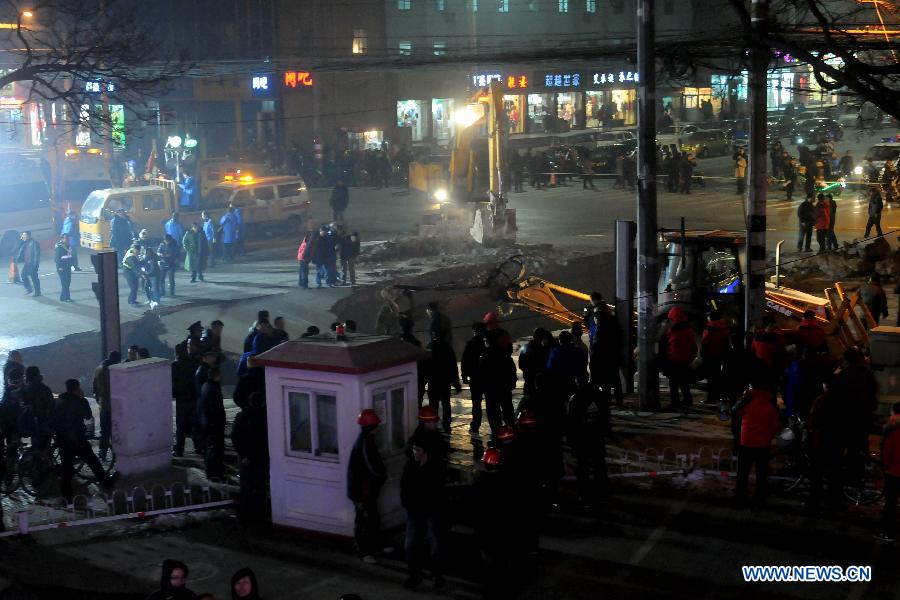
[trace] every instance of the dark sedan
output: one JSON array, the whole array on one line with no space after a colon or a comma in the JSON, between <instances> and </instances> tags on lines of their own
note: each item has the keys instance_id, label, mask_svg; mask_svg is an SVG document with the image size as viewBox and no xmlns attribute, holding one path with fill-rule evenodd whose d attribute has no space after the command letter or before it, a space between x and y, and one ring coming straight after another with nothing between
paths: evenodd
<instances>
[{"instance_id":1,"label":"dark sedan","mask_svg":"<svg viewBox=\"0 0 900 600\"><path fill-rule=\"evenodd\" d=\"M826 118L816 118L799 121L796 126L792 135L793 141L797 144L817 144L821 142L830 140L839 141L843 136L843 126L834 119Z\"/></svg>"}]
</instances>

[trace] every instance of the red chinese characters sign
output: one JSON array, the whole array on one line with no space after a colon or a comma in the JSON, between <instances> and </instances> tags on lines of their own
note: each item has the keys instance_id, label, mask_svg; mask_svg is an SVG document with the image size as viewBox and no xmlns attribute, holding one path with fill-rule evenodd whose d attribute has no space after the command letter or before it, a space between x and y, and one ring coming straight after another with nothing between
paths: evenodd
<instances>
[{"instance_id":1,"label":"red chinese characters sign","mask_svg":"<svg viewBox=\"0 0 900 600\"><path fill-rule=\"evenodd\" d=\"M305 71L288 71L284 73L283 80L284 88L295 88L313 87L314 83L311 72Z\"/></svg>"}]
</instances>

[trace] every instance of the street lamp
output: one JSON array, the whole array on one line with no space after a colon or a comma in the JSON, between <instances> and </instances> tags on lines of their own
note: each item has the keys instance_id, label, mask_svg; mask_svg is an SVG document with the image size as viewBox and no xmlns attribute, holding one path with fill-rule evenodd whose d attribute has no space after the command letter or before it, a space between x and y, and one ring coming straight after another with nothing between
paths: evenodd
<instances>
[{"instance_id":1,"label":"street lamp","mask_svg":"<svg viewBox=\"0 0 900 600\"><path fill-rule=\"evenodd\" d=\"M29 19L33 17L34 15L33 11L29 10L25 10L21 13L23 17Z\"/></svg>"}]
</instances>

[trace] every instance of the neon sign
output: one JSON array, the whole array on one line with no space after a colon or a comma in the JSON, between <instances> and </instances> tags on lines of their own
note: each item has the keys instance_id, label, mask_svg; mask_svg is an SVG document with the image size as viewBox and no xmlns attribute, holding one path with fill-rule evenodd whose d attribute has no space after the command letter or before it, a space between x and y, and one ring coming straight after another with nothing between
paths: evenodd
<instances>
[{"instance_id":1,"label":"neon sign","mask_svg":"<svg viewBox=\"0 0 900 600\"><path fill-rule=\"evenodd\" d=\"M293 89L307 87L313 87L314 81L311 72L305 71L288 71L284 73L283 80L284 87Z\"/></svg>"}]
</instances>

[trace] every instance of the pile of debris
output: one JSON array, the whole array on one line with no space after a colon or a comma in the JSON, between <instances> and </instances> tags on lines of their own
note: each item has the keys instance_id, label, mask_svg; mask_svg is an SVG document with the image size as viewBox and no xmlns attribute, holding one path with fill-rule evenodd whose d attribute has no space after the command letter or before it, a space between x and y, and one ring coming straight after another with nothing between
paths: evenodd
<instances>
[{"instance_id":1,"label":"pile of debris","mask_svg":"<svg viewBox=\"0 0 900 600\"><path fill-rule=\"evenodd\" d=\"M785 262L782 268L786 275L793 279L822 278L839 281L849 278L863 278L877 272L884 278L895 278L900 276L900 249L892 249L887 240L882 237L868 243L862 243L855 240L851 243L845 242L844 247L835 252L812 255L799 260Z\"/></svg>"}]
</instances>

